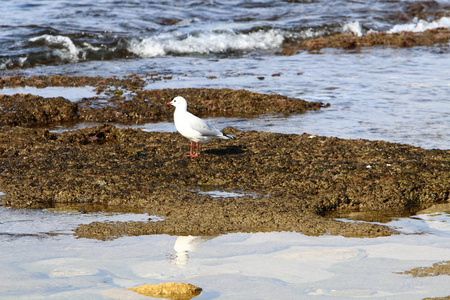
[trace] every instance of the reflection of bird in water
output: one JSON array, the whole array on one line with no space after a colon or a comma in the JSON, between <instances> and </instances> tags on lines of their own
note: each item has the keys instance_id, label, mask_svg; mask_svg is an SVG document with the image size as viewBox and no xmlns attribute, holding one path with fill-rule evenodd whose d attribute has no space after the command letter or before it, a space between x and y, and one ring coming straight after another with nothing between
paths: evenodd
<instances>
[{"instance_id":1,"label":"reflection of bird in water","mask_svg":"<svg viewBox=\"0 0 450 300\"><path fill-rule=\"evenodd\" d=\"M183 267L186 265L189 258L189 253L198 250L200 245L201 244L209 240L214 238L216 236L194 236L188 235L190 236L179 236L175 242L174 249L176 252L173 262L176 266Z\"/></svg>"}]
</instances>

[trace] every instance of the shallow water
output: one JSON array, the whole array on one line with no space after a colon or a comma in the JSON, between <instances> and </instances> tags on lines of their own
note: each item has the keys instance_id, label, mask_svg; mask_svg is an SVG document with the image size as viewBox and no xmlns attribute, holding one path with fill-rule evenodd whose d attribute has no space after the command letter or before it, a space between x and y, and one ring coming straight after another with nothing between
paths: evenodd
<instances>
[{"instance_id":1,"label":"shallow water","mask_svg":"<svg viewBox=\"0 0 450 300\"><path fill-rule=\"evenodd\" d=\"M153 63L161 63L165 73L175 75L169 80L153 81L151 76L147 77L146 89L179 88L198 87L244 89L262 93L276 93L309 101L320 101L324 103L331 103L330 107L300 115L284 116L261 116L250 119L217 118L208 120L219 128L230 126L243 130L258 130L283 133L301 133L305 132L316 135L333 136L342 138L380 140L409 144L429 149L435 148L450 149L450 140L447 133L450 128L450 103L448 97L450 93L450 74L445 66L449 66L449 55L428 47L417 47L409 49L364 49L360 52L354 53L331 50L315 55L304 53L289 57L251 58L208 60L202 58L182 57L169 57L155 61L144 60L142 64ZM30 92L44 96L55 96L60 95L74 101L95 93L88 88L53 88L39 89L27 88L6 89L5 93ZM174 125L164 123L135 126L150 131L175 131ZM216 79L207 79L211 75L215 75ZM264 77L263 81L257 77Z\"/></svg>"},{"instance_id":2,"label":"shallow water","mask_svg":"<svg viewBox=\"0 0 450 300\"><path fill-rule=\"evenodd\" d=\"M81 1L77 3L44 1L34 2L21 1L6 3L1 9L7 9L9 13L0 22L3 29L0 35L0 67L5 75L53 75L122 76L135 73L147 78L146 89L196 87L245 89L262 93L274 93L332 104L329 108L299 116L265 116L249 120L218 120L219 125L236 127L245 130L263 130L286 133L307 133L319 135L392 141L428 148L450 149L450 140L447 133L450 128L450 73L449 46L419 47L401 49L381 47L351 51L325 50L313 55L305 52L287 57L274 55L284 40L296 40L338 32L351 32L360 35L370 31L390 30L396 33L399 29L417 31L438 26L450 27L450 18L429 16L427 20L414 19L405 15L411 3L400 1L374 1L370 3L341 1L325 5L325 1L295 1L283 2L260 1L204 2L189 1L180 5L176 0L162 3L151 1L138 2L126 1L119 3ZM61 95L72 99L80 99L76 91L61 90ZM174 79L157 81L150 74L166 74ZM450 14L450 9L444 1L440 8ZM17 18L12 12L21 11L23 18ZM146 128L151 130L155 125L149 124ZM43 14L51 19L39 18ZM170 130L164 124L162 130Z\"/></svg>"},{"instance_id":3,"label":"shallow water","mask_svg":"<svg viewBox=\"0 0 450 300\"><path fill-rule=\"evenodd\" d=\"M297 233L281 232L248 234L241 233L204 237L158 235L154 236L124 237L111 241L104 242L86 239L77 239L70 233L77 223L85 223L96 220L145 220L149 215L122 215L63 213L45 211L11 210L0 207L0 250L2 254L0 261L0 295L3 299L148 299L125 288L151 283L155 284L169 281L188 282L203 288L203 293L194 299L326 299L343 299L363 297L373 299L420 299L430 296L443 296L448 294L447 276L415 278L411 276L397 273L421 266L431 266L434 262L446 260L450 257L450 227L448 214L426 214L395 220L387 224L408 234L372 239L354 239L332 236L310 237Z\"/></svg>"},{"instance_id":4,"label":"shallow water","mask_svg":"<svg viewBox=\"0 0 450 300\"><path fill-rule=\"evenodd\" d=\"M29 94L38 95L42 97L48 98L59 97L63 96L63 97L72 102L77 102L85 98L97 96L95 90L94 92L92 87L54 87L38 88L27 86L23 87L5 88L1 89L1 94L9 95L20 94Z\"/></svg>"},{"instance_id":5,"label":"shallow water","mask_svg":"<svg viewBox=\"0 0 450 300\"><path fill-rule=\"evenodd\" d=\"M433 53L431 48L414 48L412 49L366 49L359 53L344 53L331 50L317 56L305 53L291 57L277 57L269 59L227 59L211 62L188 58L183 58L185 65L193 65L187 72L187 76L180 76L168 81L158 81L147 84L148 89L191 87L237 88L266 93L277 93L292 97L332 104L329 108L294 116L263 116L252 119L228 119L210 120L220 127L231 126L244 130L259 130L286 133L305 133L354 139L358 138L405 143L427 148L450 149L450 140L447 133L450 128L450 103L448 97L450 93L450 74L444 65L449 65L448 54ZM205 79L212 73L207 71L213 64L217 79ZM153 123L143 128L153 129ZM265 80L258 80L259 76L264 76ZM273 77L277 72L282 75ZM167 72L174 73L174 69Z\"/></svg>"},{"instance_id":6,"label":"shallow water","mask_svg":"<svg viewBox=\"0 0 450 300\"><path fill-rule=\"evenodd\" d=\"M352 32L358 35L371 31L407 29L413 31L431 28L436 24L448 27L448 19L429 15L426 21L405 16L411 1L219 1L76 1L34 1L5 1L0 7L0 76L17 75L48 75L123 76L134 73L147 78L146 89L192 87L245 89L262 93L273 93L332 104L320 111L290 116L262 116L251 119L207 119L219 128L230 126L240 129L357 138L405 143L427 148L450 149L450 102L449 45L401 49L380 47L348 51L324 49L318 54L301 53L287 57L274 55L279 49L281 42L290 39L298 40L339 32ZM331 236L309 237L296 233L231 234L215 237L196 237L154 236L126 237L106 242L74 238L71 231L80 223L109 220L159 220L145 214L131 215L25 210L17 211L0 207L0 299L148 299L124 289L137 285L170 281L190 282L204 288L204 293L195 299L299 299L341 299L356 298L385 299L418 299L435 296L449 296L447 276L417 278L393 273L449 259L450 255L449 214L440 212L392 221L389 225L402 229L405 234L377 239L349 239ZM90 89L31 89L27 87L26 91L45 96L62 96L74 102L89 96ZM157 123L135 126L149 131L175 131L172 123ZM149 74L168 74L172 80L155 81ZM93 124L76 124L76 129ZM441 6L448 6L448 1L440 1ZM68 129L57 127L58 132Z\"/></svg>"}]
</instances>

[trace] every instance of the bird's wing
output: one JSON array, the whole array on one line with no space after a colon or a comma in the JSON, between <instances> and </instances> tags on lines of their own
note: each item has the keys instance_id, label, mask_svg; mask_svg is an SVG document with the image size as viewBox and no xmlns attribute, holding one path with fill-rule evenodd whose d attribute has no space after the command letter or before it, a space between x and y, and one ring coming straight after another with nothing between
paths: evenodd
<instances>
[{"instance_id":1,"label":"bird's wing","mask_svg":"<svg viewBox=\"0 0 450 300\"><path fill-rule=\"evenodd\" d=\"M221 136L222 134L220 131L209 124L205 121L192 114L188 112L188 123L191 128L199 133L204 136Z\"/></svg>"}]
</instances>

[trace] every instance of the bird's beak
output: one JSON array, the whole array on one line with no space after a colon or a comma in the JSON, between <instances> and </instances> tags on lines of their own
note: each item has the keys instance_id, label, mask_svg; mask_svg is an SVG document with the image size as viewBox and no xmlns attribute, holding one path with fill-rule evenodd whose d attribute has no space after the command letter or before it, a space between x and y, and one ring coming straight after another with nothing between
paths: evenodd
<instances>
[{"instance_id":1,"label":"bird's beak","mask_svg":"<svg viewBox=\"0 0 450 300\"><path fill-rule=\"evenodd\" d=\"M168 102L168 103L165 104L167 105L172 105L172 102Z\"/></svg>"}]
</instances>

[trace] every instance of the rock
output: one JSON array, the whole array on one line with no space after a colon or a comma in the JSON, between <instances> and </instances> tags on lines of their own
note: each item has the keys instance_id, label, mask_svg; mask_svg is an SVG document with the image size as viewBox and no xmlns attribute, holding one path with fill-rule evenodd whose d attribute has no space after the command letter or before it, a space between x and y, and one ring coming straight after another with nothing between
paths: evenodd
<instances>
[{"instance_id":1,"label":"rock","mask_svg":"<svg viewBox=\"0 0 450 300\"><path fill-rule=\"evenodd\" d=\"M29 94L16 94L11 96L5 95L0 95L0 105L1 109L0 114L0 124L6 125L39 126L55 123L72 122L76 120L77 106L66 99L62 97L52 98L46 98Z\"/></svg>"},{"instance_id":2,"label":"rock","mask_svg":"<svg viewBox=\"0 0 450 300\"><path fill-rule=\"evenodd\" d=\"M334 48L353 49L363 47L386 46L404 47L425 46L432 46L436 44L446 45L450 38L450 29L444 28L437 28L424 31L425 32L408 32L404 31L399 33L392 33L390 34L385 32L369 33L367 35L359 37L352 34L345 33L326 36L321 36L316 38L297 41L288 41L283 44L279 55L296 55L300 50L313 51L319 51L324 48Z\"/></svg>"},{"instance_id":3,"label":"rock","mask_svg":"<svg viewBox=\"0 0 450 300\"><path fill-rule=\"evenodd\" d=\"M427 150L411 146L380 141L352 140L317 136L244 131L229 127L223 130L237 137L232 140L218 141L205 145L198 160L183 157L187 144L185 139L176 133L147 132L104 125L56 134L44 129L0 126L0 188L6 195L2 196L3 205L19 208L49 208L59 205L75 204L88 206L101 205L123 211L143 209L151 215L162 216L163 222L134 222L96 223L80 225L74 233L80 237L107 239L128 235L162 234L183 235L216 235L234 232L295 231L310 235L332 234L353 237L373 237L390 235L396 231L379 224L341 222L323 217L330 212L364 212L397 213L405 216L437 204L448 203L450 187L450 150ZM242 192L242 197L213 198L198 192L205 189Z\"/></svg>"},{"instance_id":4,"label":"rock","mask_svg":"<svg viewBox=\"0 0 450 300\"><path fill-rule=\"evenodd\" d=\"M140 124L149 122L166 121L172 121L173 111L165 104L176 96L180 95L188 99L190 111L198 116L243 117L256 116L262 114L283 114L304 113L309 110L318 110L329 105L318 102L309 102L304 100L275 94L267 95L244 90L193 88L150 90L142 90L143 80L138 77L128 77L123 79L92 77L74 77L55 75L57 76L8 77L0 78L0 125L27 126L48 126L68 122L94 122L98 123L111 122L123 124ZM100 95L84 98L74 104L62 97L54 98L45 98L35 95L24 95L18 94L11 96L1 95L1 89L5 87L16 87L18 86L32 86L40 88L51 86L61 87L90 86ZM61 88L61 96L65 92Z\"/></svg>"},{"instance_id":5,"label":"rock","mask_svg":"<svg viewBox=\"0 0 450 300\"><path fill-rule=\"evenodd\" d=\"M155 285L151 284L144 285L136 287L130 288L128 289L143 295L158 298L166 298L176 300L186 300L191 299L201 294L202 288L186 283L181 283L169 282Z\"/></svg>"},{"instance_id":6,"label":"rock","mask_svg":"<svg viewBox=\"0 0 450 300\"><path fill-rule=\"evenodd\" d=\"M0 86L96 86L99 92L113 90L107 106L96 107L94 97L74 104L62 97L48 98L32 95L0 95L0 161L0 188L5 194L1 199L3 205L18 208L49 208L66 205L82 205L84 209L99 206L118 211L142 210L165 219L159 222L135 222L93 223L79 226L74 233L79 237L109 239L125 235L163 234L182 235L218 235L232 232L295 231L310 235L334 234L350 237L375 237L393 234L394 230L379 224L341 222L325 217L328 213L344 213L348 212L409 215L437 204L448 203L450 192L450 150L425 150L417 147L380 141L350 140L318 136L242 131L229 127L223 130L237 138L229 141L219 141L203 146L201 158L192 160L183 157L187 143L178 133L145 132L106 125L55 134L44 128L26 128L21 126L47 126L51 123L89 121L140 122L172 118L173 112L164 104L178 94L189 98L190 110L200 116L239 116L269 113L298 113L323 108L321 103L275 95L265 95L242 90L218 89L180 89L142 90L143 80L134 76L125 79L57 76L34 76L29 78L17 77L0 78ZM242 192L242 197L213 198L198 191L209 190ZM132 96L123 98L122 89L132 92Z\"/></svg>"},{"instance_id":7,"label":"rock","mask_svg":"<svg viewBox=\"0 0 450 300\"><path fill-rule=\"evenodd\" d=\"M406 274L411 275L414 277L427 277L443 275L450 275L450 261L444 261L436 263L435 263L430 267L421 267L415 268L407 271L401 272L396 273L398 274Z\"/></svg>"}]
</instances>

